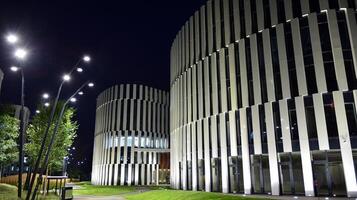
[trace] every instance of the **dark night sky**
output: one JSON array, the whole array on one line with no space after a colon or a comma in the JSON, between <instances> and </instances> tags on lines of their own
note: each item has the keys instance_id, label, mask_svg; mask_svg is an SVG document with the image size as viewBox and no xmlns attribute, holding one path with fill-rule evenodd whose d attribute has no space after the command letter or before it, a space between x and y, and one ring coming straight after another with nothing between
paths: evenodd
<instances>
[{"instance_id":1,"label":"dark night sky","mask_svg":"<svg viewBox=\"0 0 357 200\"><path fill-rule=\"evenodd\" d=\"M200 6L204 4L206 0L158 0L149 1L145 0L117 1L60 1L61 3L53 1L13 1L1 1L0 8L0 34L3 39L8 32L18 33L21 38L20 44L30 51L27 60L20 64L25 68L26 78L26 104L34 112L43 92L47 91L53 95L59 84L61 76L72 67L77 60L85 53L91 55L92 61L86 68L86 74L77 77L64 88L63 98L68 95L87 79L95 80L96 85L95 89L89 92L77 102L77 119L80 125L78 136L75 142L76 151L75 158L79 161L86 159L88 163L82 168L90 173L93 142L96 97L99 93L108 87L118 83L138 83L169 91L169 58L171 44L176 34L185 22ZM20 76L10 72L9 67L14 64L18 64L13 57L13 47L0 40L0 67L5 73L0 99L1 103L20 103Z\"/></svg>"}]
</instances>

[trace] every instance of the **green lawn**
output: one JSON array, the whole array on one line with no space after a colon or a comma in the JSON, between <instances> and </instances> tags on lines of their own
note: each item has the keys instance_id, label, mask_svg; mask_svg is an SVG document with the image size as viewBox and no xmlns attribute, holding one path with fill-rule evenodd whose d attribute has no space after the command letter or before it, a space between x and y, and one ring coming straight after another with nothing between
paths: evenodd
<instances>
[{"instance_id":1,"label":"green lawn","mask_svg":"<svg viewBox=\"0 0 357 200\"><path fill-rule=\"evenodd\" d=\"M248 199L252 200L258 198L252 198L230 195L219 193L197 192L190 191L172 190L151 190L153 191L144 192L139 194L127 195L124 197L128 200L143 200L141 199L150 200L239 200Z\"/></svg>"},{"instance_id":2,"label":"green lawn","mask_svg":"<svg viewBox=\"0 0 357 200\"><path fill-rule=\"evenodd\" d=\"M136 191L137 188L133 186L99 186L91 185L90 182L80 182L82 183L77 183L75 184L81 188L73 190L73 194L74 196L79 195L87 195L102 196L106 196L119 195L125 193Z\"/></svg>"},{"instance_id":3,"label":"green lawn","mask_svg":"<svg viewBox=\"0 0 357 200\"><path fill-rule=\"evenodd\" d=\"M17 195L17 187L12 185L0 183L0 200L18 200ZM38 198L41 200L58 200L59 198L59 197L52 194L50 195L45 197L41 196ZM26 196L26 192L23 192L22 196L24 200Z\"/></svg>"}]
</instances>

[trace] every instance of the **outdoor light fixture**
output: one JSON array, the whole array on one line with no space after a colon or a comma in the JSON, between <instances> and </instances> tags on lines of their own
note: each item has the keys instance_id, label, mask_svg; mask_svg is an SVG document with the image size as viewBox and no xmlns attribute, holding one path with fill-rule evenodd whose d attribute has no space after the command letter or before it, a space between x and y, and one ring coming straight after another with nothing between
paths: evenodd
<instances>
[{"instance_id":1,"label":"outdoor light fixture","mask_svg":"<svg viewBox=\"0 0 357 200\"><path fill-rule=\"evenodd\" d=\"M13 44L18 42L18 37L17 36L13 34L10 34L6 36L6 39L8 43Z\"/></svg>"},{"instance_id":2,"label":"outdoor light fixture","mask_svg":"<svg viewBox=\"0 0 357 200\"><path fill-rule=\"evenodd\" d=\"M21 48L18 49L17 48L14 54L14 56L22 60L23 58L24 60L27 54L27 51Z\"/></svg>"},{"instance_id":3,"label":"outdoor light fixture","mask_svg":"<svg viewBox=\"0 0 357 200\"><path fill-rule=\"evenodd\" d=\"M77 101L77 99L73 97L74 98L72 98L69 100L73 103Z\"/></svg>"},{"instance_id":4,"label":"outdoor light fixture","mask_svg":"<svg viewBox=\"0 0 357 200\"><path fill-rule=\"evenodd\" d=\"M46 102L44 105L45 107L49 107L50 105L50 103Z\"/></svg>"},{"instance_id":5,"label":"outdoor light fixture","mask_svg":"<svg viewBox=\"0 0 357 200\"><path fill-rule=\"evenodd\" d=\"M83 58L83 60L86 62L88 62L92 59L87 55L86 54Z\"/></svg>"},{"instance_id":6,"label":"outdoor light fixture","mask_svg":"<svg viewBox=\"0 0 357 200\"><path fill-rule=\"evenodd\" d=\"M83 68L78 67L77 70L77 72L81 72L79 73L83 72Z\"/></svg>"},{"instance_id":7,"label":"outdoor light fixture","mask_svg":"<svg viewBox=\"0 0 357 200\"><path fill-rule=\"evenodd\" d=\"M88 84L89 87L94 87L94 83L91 82L89 83Z\"/></svg>"},{"instance_id":8,"label":"outdoor light fixture","mask_svg":"<svg viewBox=\"0 0 357 200\"><path fill-rule=\"evenodd\" d=\"M64 82L65 81L69 81L71 77L67 74L66 73L63 77Z\"/></svg>"},{"instance_id":9,"label":"outdoor light fixture","mask_svg":"<svg viewBox=\"0 0 357 200\"><path fill-rule=\"evenodd\" d=\"M38 110L34 111L38 114L41 112Z\"/></svg>"},{"instance_id":10,"label":"outdoor light fixture","mask_svg":"<svg viewBox=\"0 0 357 200\"><path fill-rule=\"evenodd\" d=\"M81 91L77 93L80 95L82 95L85 94Z\"/></svg>"},{"instance_id":11,"label":"outdoor light fixture","mask_svg":"<svg viewBox=\"0 0 357 200\"><path fill-rule=\"evenodd\" d=\"M10 69L11 71L16 72L20 69L19 68L15 66L12 66Z\"/></svg>"},{"instance_id":12,"label":"outdoor light fixture","mask_svg":"<svg viewBox=\"0 0 357 200\"><path fill-rule=\"evenodd\" d=\"M49 94L47 93L45 93L41 96L45 99L48 99L49 98Z\"/></svg>"}]
</instances>

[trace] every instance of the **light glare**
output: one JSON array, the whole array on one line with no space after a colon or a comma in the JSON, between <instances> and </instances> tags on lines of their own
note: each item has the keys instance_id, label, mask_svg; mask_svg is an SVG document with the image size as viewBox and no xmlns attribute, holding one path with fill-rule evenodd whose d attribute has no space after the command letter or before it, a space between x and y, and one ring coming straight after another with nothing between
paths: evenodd
<instances>
[{"instance_id":1,"label":"light glare","mask_svg":"<svg viewBox=\"0 0 357 200\"><path fill-rule=\"evenodd\" d=\"M77 72L81 72L79 73L83 72L83 68L78 67L77 70Z\"/></svg>"},{"instance_id":2,"label":"light glare","mask_svg":"<svg viewBox=\"0 0 357 200\"><path fill-rule=\"evenodd\" d=\"M17 36L13 34L9 34L6 38L7 42L11 43L12 44L19 42L18 41L18 37Z\"/></svg>"},{"instance_id":3,"label":"light glare","mask_svg":"<svg viewBox=\"0 0 357 200\"><path fill-rule=\"evenodd\" d=\"M67 74L66 73L63 77L64 82L65 81L69 81L71 77Z\"/></svg>"},{"instance_id":4,"label":"light glare","mask_svg":"<svg viewBox=\"0 0 357 200\"><path fill-rule=\"evenodd\" d=\"M27 51L21 48L20 48L16 50L14 54L15 56L16 57L20 59L25 59L25 58L27 55Z\"/></svg>"},{"instance_id":5,"label":"light glare","mask_svg":"<svg viewBox=\"0 0 357 200\"><path fill-rule=\"evenodd\" d=\"M85 94L81 91L77 94L81 95Z\"/></svg>"},{"instance_id":6,"label":"light glare","mask_svg":"<svg viewBox=\"0 0 357 200\"><path fill-rule=\"evenodd\" d=\"M46 102L44 105L45 107L49 107L50 105L50 103Z\"/></svg>"},{"instance_id":7,"label":"light glare","mask_svg":"<svg viewBox=\"0 0 357 200\"><path fill-rule=\"evenodd\" d=\"M86 54L83 58L83 60L86 62L88 62L92 59L87 55Z\"/></svg>"},{"instance_id":8,"label":"light glare","mask_svg":"<svg viewBox=\"0 0 357 200\"><path fill-rule=\"evenodd\" d=\"M19 68L15 66L13 66L9 69L11 69L11 71L16 72L20 69Z\"/></svg>"},{"instance_id":9,"label":"light glare","mask_svg":"<svg viewBox=\"0 0 357 200\"><path fill-rule=\"evenodd\" d=\"M94 85L94 83L90 82L92 83L88 83L88 85L89 87L93 87Z\"/></svg>"},{"instance_id":10,"label":"light glare","mask_svg":"<svg viewBox=\"0 0 357 200\"><path fill-rule=\"evenodd\" d=\"M75 101L76 103L77 99L73 97L73 98L70 99L70 101L74 103Z\"/></svg>"},{"instance_id":11,"label":"light glare","mask_svg":"<svg viewBox=\"0 0 357 200\"><path fill-rule=\"evenodd\" d=\"M38 114L41 112L38 110L34 111Z\"/></svg>"},{"instance_id":12,"label":"light glare","mask_svg":"<svg viewBox=\"0 0 357 200\"><path fill-rule=\"evenodd\" d=\"M48 99L49 98L49 94L47 93L45 93L41 96L45 99Z\"/></svg>"}]
</instances>

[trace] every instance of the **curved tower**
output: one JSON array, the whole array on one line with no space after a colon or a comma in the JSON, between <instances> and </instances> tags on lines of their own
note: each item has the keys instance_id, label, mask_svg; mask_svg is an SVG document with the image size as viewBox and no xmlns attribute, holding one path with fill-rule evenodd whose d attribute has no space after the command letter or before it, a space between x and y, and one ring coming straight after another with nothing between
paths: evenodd
<instances>
[{"instance_id":1,"label":"curved tower","mask_svg":"<svg viewBox=\"0 0 357 200\"><path fill-rule=\"evenodd\" d=\"M92 183L98 185L142 185L157 184L160 182L167 182L169 174L169 158L168 111L168 104L169 96L167 92L141 85L129 84L120 84L112 87L104 91L98 96L97 101L95 133L92 172Z\"/></svg>"},{"instance_id":2,"label":"curved tower","mask_svg":"<svg viewBox=\"0 0 357 200\"><path fill-rule=\"evenodd\" d=\"M171 184L174 188L188 190L220 191L226 193L266 193L274 195L299 194L309 196L357 196L356 170L357 162L357 123L356 112L357 90L357 47L356 0L209 0L184 24L176 36L171 48L170 130L171 146Z\"/></svg>"}]
</instances>

